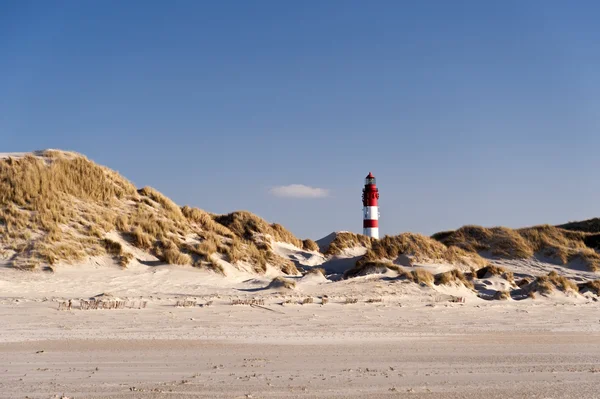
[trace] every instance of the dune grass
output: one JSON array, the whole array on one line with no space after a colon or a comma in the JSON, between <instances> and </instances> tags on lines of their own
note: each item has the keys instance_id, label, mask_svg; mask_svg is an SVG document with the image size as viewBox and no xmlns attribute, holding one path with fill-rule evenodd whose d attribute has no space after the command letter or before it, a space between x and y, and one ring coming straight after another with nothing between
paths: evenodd
<instances>
[{"instance_id":1,"label":"dune grass","mask_svg":"<svg viewBox=\"0 0 600 399\"><path fill-rule=\"evenodd\" d=\"M573 231L548 225L542 225L514 230L502 227L486 228L479 226L465 226L455 231L437 233L431 237L446 245L458 247L469 253L487 252L496 257L510 259L520 259L529 258L538 255L549 257L558 261L562 264L567 264L574 261L581 261L592 271L600 271L600 255L595 251L595 247L588 247L593 243L596 247L600 242L600 238L594 234L580 231Z\"/></svg>"},{"instance_id":2,"label":"dune grass","mask_svg":"<svg viewBox=\"0 0 600 399\"><path fill-rule=\"evenodd\" d=\"M343 276L345 279L377 273L382 273L388 270L396 271L398 273L404 272L404 269L388 261L373 261L367 260L363 258L356 263L353 267L345 271Z\"/></svg>"},{"instance_id":3,"label":"dune grass","mask_svg":"<svg viewBox=\"0 0 600 399\"><path fill-rule=\"evenodd\" d=\"M499 276L511 283L514 282L514 274L510 271L509 271L502 267L495 265L490 264L480 269L478 269L475 273L478 279L488 278L492 276Z\"/></svg>"},{"instance_id":4,"label":"dune grass","mask_svg":"<svg viewBox=\"0 0 600 399\"><path fill-rule=\"evenodd\" d=\"M119 260L118 262L120 266L124 268L127 267L134 258L134 255L130 253L126 252L124 252L119 256Z\"/></svg>"},{"instance_id":5,"label":"dune grass","mask_svg":"<svg viewBox=\"0 0 600 399\"><path fill-rule=\"evenodd\" d=\"M214 216L214 220L218 223L226 227L233 232L236 236L250 240L254 239L255 234L270 235L274 241L289 243L299 248L303 248L303 242L282 226L278 224L270 224L256 215L246 211L238 211L223 215L218 215Z\"/></svg>"},{"instance_id":6,"label":"dune grass","mask_svg":"<svg viewBox=\"0 0 600 399\"><path fill-rule=\"evenodd\" d=\"M415 283L422 285L432 286L434 283L434 276L429 272L423 269L415 269L408 272L404 271L404 272L401 276Z\"/></svg>"},{"instance_id":7,"label":"dune grass","mask_svg":"<svg viewBox=\"0 0 600 399\"><path fill-rule=\"evenodd\" d=\"M507 300L511 298L510 292L508 291L496 291L493 297L493 299L498 300Z\"/></svg>"},{"instance_id":8,"label":"dune grass","mask_svg":"<svg viewBox=\"0 0 600 399\"><path fill-rule=\"evenodd\" d=\"M369 237L349 232L338 232L333 240L325 251L325 255L339 255L346 249L358 247L363 247L370 248L374 240Z\"/></svg>"},{"instance_id":9,"label":"dune grass","mask_svg":"<svg viewBox=\"0 0 600 399\"><path fill-rule=\"evenodd\" d=\"M386 236L381 239L373 241L371 248L367 253L366 257L373 259L388 259L395 260L401 255L405 255L417 261L440 261L452 264L466 264L470 262L477 264L482 264L483 260L476 254L472 253L470 254L458 247L449 247L429 237L413 233L404 233L396 236Z\"/></svg>"},{"instance_id":10,"label":"dune grass","mask_svg":"<svg viewBox=\"0 0 600 399\"><path fill-rule=\"evenodd\" d=\"M51 265L59 262L72 263L90 256L111 255L121 264L131 261L118 242L104 238L108 232L117 232L133 246L153 254L166 262L175 264L210 263L210 256L218 251L230 254L232 258L252 263L256 271L264 272L268 263L290 274L298 273L293 263L274 254L268 247L253 243L214 220L216 216L196 208L186 207L180 208L163 194L148 186L138 190L128 181L110 169L97 165L80 154L57 151L45 151L15 159L11 158L0 160L0 248L17 252L13 262L33 270L38 265ZM270 225L256 216L247 213L234 224L238 232L260 231L272 235L275 239L292 243L301 247L303 243L282 227L275 224ZM190 235L200 237L197 247L186 244Z\"/></svg>"},{"instance_id":11,"label":"dune grass","mask_svg":"<svg viewBox=\"0 0 600 399\"><path fill-rule=\"evenodd\" d=\"M296 285L295 281L290 280L280 276L273 278L269 285L269 288L276 288L293 289L297 286Z\"/></svg>"},{"instance_id":12,"label":"dune grass","mask_svg":"<svg viewBox=\"0 0 600 399\"><path fill-rule=\"evenodd\" d=\"M593 280L591 281L586 281L588 282L578 284L578 290L582 293L587 292L591 292L598 296L600 296L600 280Z\"/></svg>"},{"instance_id":13,"label":"dune grass","mask_svg":"<svg viewBox=\"0 0 600 399\"><path fill-rule=\"evenodd\" d=\"M360 260L355 266L344 273L344 278L346 279L376 273L382 273L388 270L396 272L399 279L405 279L415 283L431 286L434 282L434 276L429 272L419 267L409 271L388 261L366 261Z\"/></svg>"},{"instance_id":14,"label":"dune grass","mask_svg":"<svg viewBox=\"0 0 600 399\"><path fill-rule=\"evenodd\" d=\"M319 248L316 242L311 239L304 239L302 242L302 249L309 251L319 252Z\"/></svg>"},{"instance_id":15,"label":"dune grass","mask_svg":"<svg viewBox=\"0 0 600 399\"><path fill-rule=\"evenodd\" d=\"M466 275L459 270L455 269L446 272L440 273L434 276L436 285L449 285L453 283L458 284L460 283L469 288L474 290L474 285L472 281L465 276Z\"/></svg>"},{"instance_id":16,"label":"dune grass","mask_svg":"<svg viewBox=\"0 0 600 399\"><path fill-rule=\"evenodd\" d=\"M309 269L308 269L305 274L308 275L312 274L325 276L326 274L326 272L324 268L317 267L313 267Z\"/></svg>"},{"instance_id":17,"label":"dune grass","mask_svg":"<svg viewBox=\"0 0 600 399\"><path fill-rule=\"evenodd\" d=\"M574 282L565 277L560 275L554 271L552 271L546 276L539 276L532 282L522 288L526 293L535 292L539 292L540 294L547 295L557 290L566 293L579 293L579 286Z\"/></svg>"}]
</instances>

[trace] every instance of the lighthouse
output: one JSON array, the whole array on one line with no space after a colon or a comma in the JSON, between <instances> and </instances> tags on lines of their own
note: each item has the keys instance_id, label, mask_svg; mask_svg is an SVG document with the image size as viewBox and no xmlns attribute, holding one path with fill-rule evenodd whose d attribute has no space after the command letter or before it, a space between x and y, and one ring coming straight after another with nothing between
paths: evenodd
<instances>
[{"instance_id":1,"label":"lighthouse","mask_svg":"<svg viewBox=\"0 0 600 399\"><path fill-rule=\"evenodd\" d=\"M379 195L378 189L376 186L376 180L371 171L366 178L362 196L363 204L363 234L369 237L378 239L379 237L378 221L379 217L378 203Z\"/></svg>"}]
</instances>

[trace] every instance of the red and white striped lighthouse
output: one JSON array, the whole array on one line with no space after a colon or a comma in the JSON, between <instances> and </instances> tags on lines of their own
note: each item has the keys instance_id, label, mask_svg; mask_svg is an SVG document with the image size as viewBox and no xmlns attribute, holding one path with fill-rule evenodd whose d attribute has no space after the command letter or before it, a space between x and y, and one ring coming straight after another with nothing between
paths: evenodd
<instances>
[{"instance_id":1,"label":"red and white striped lighthouse","mask_svg":"<svg viewBox=\"0 0 600 399\"><path fill-rule=\"evenodd\" d=\"M379 195L378 189L376 186L376 180L371 171L366 178L362 196L363 202L363 234L369 237L378 239L379 237L378 221L379 217L378 203Z\"/></svg>"}]
</instances>

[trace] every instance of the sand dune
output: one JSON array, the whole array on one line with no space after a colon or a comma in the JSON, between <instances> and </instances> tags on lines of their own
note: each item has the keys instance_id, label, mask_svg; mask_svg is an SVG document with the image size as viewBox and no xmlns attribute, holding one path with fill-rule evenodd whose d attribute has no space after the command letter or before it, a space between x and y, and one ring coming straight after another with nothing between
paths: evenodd
<instances>
[{"instance_id":1,"label":"sand dune","mask_svg":"<svg viewBox=\"0 0 600 399\"><path fill-rule=\"evenodd\" d=\"M375 241L350 232L333 233L316 242L299 239L283 227L244 211L219 216L192 207L180 207L152 188L137 189L116 172L97 165L78 154L55 151L0 154L0 172L4 189L0 194L0 324L0 398L46 397L117 398L205 397L210 398L388 398L405 397L438 398L595 398L600 376L600 341L597 219L559 227L541 226L518 230L472 226L427 237L409 232Z\"/></svg>"}]
</instances>

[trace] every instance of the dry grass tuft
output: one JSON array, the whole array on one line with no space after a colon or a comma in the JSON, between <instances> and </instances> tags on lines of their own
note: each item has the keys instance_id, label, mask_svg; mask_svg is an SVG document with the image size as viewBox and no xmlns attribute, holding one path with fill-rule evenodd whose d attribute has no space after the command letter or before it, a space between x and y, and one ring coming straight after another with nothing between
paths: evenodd
<instances>
[{"instance_id":1,"label":"dry grass tuft","mask_svg":"<svg viewBox=\"0 0 600 399\"><path fill-rule=\"evenodd\" d=\"M345 271L343 278L345 279L372 274L384 273L388 270L392 270L401 273L405 273L404 269L388 261L370 261L363 258L357 262L355 266Z\"/></svg>"},{"instance_id":2,"label":"dry grass tuft","mask_svg":"<svg viewBox=\"0 0 600 399\"><path fill-rule=\"evenodd\" d=\"M170 264L177 265L192 265L192 257L188 254L182 253L177 245L171 241L164 241L161 247L157 248L157 257L163 261Z\"/></svg>"},{"instance_id":3,"label":"dry grass tuft","mask_svg":"<svg viewBox=\"0 0 600 399\"><path fill-rule=\"evenodd\" d=\"M148 250L153 247L154 239L148 234L143 231L140 227L137 227L131 232L132 244L137 247L144 250Z\"/></svg>"},{"instance_id":4,"label":"dry grass tuft","mask_svg":"<svg viewBox=\"0 0 600 399\"><path fill-rule=\"evenodd\" d=\"M476 253L484 251L490 251L493 255L508 258L526 258L532 256L533 252L524 239L514 230L502 227L488 228L470 225L462 227L456 231L439 233L432 236L434 239L438 240L448 246L456 246L470 253Z\"/></svg>"},{"instance_id":5,"label":"dry grass tuft","mask_svg":"<svg viewBox=\"0 0 600 399\"><path fill-rule=\"evenodd\" d=\"M188 206L183 206L185 207L181 208L182 213L187 220L195 224L204 231L213 232L217 234L225 237L234 238L235 234L230 230L226 227L221 224L216 222L213 218L214 216L209 213L197 208L193 208Z\"/></svg>"},{"instance_id":6,"label":"dry grass tuft","mask_svg":"<svg viewBox=\"0 0 600 399\"><path fill-rule=\"evenodd\" d=\"M405 277L409 280L420 285L424 285L431 286L434 284L434 276L429 272L423 269L413 269L410 273L406 273L403 277Z\"/></svg>"},{"instance_id":7,"label":"dry grass tuft","mask_svg":"<svg viewBox=\"0 0 600 399\"><path fill-rule=\"evenodd\" d=\"M126 252L127 253L123 253L119 258L119 265L124 268L128 266L130 262L134 259L134 255L130 253Z\"/></svg>"},{"instance_id":8,"label":"dry grass tuft","mask_svg":"<svg viewBox=\"0 0 600 399\"><path fill-rule=\"evenodd\" d=\"M159 204L172 217L179 218L183 217L182 213L179 207L171 200L156 190L150 187L144 187L137 192L142 196L148 197L153 201Z\"/></svg>"},{"instance_id":9,"label":"dry grass tuft","mask_svg":"<svg viewBox=\"0 0 600 399\"><path fill-rule=\"evenodd\" d=\"M492 276L499 276L508 281L509 282L514 282L514 275L512 272L505 269L499 266L494 265L490 264L490 265L484 267L476 271L476 275L478 279L488 278Z\"/></svg>"},{"instance_id":10,"label":"dry grass tuft","mask_svg":"<svg viewBox=\"0 0 600 399\"><path fill-rule=\"evenodd\" d=\"M254 240L255 234L269 235L274 241L289 243L299 248L303 248L303 242L296 237L282 226L278 224L269 224L263 219L247 211L238 211L228 214L215 216L214 220L218 223L226 227L239 237L249 240Z\"/></svg>"},{"instance_id":11,"label":"dry grass tuft","mask_svg":"<svg viewBox=\"0 0 600 399\"><path fill-rule=\"evenodd\" d=\"M319 252L319 248L316 242L310 239L306 239L302 241L302 249L309 251Z\"/></svg>"},{"instance_id":12,"label":"dry grass tuft","mask_svg":"<svg viewBox=\"0 0 600 399\"><path fill-rule=\"evenodd\" d=\"M588 282L578 284L578 288L579 292L583 293L586 292L591 292L598 296L600 296L600 280L595 280L591 281L586 281Z\"/></svg>"},{"instance_id":13,"label":"dry grass tuft","mask_svg":"<svg viewBox=\"0 0 600 399\"><path fill-rule=\"evenodd\" d=\"M508 291L496 291L493 298L495 300L506 300L510 299L510 292Z\"/></svg>"},{"instance_id":14,"label":"dry grass tuft","mask_svg":"<svg viewBox=\"0 0 600 399\"><path fill-rule=\"evenodd\" d=\"M297 286L296 285L295 281L292 281L279 276L273 279L269 285L268 288L274 288L278 289L280 288L289 289L293 289Z\"/></svg>"},{"instance_id":15,"label":"dry grass tuft","mask_svg":"<svg viewBox=\"0 0 600 399\"><path fill-rule=\"evenodd\" d=\"M449 247L431 238L419 234L409 233L404 233L396 236L386 236L381 239L373 241L371 248L367 252L366 257L372 259L389 259L394 260L403 255L408 257L415 261L440 261L452 264L467 264L472 263L479 264L483 264L483 260L477 254L469 253L458 247Z\"/></svg>"},{"instance_id":16,"label":"dry grass tuft","mask_svg":"<svg viewBox=\"0 0 600 399\"><path fill-rule=\"evenodd\" d=\"M317 267L313 267L309 269L308 269L305 274L307 275L314 274L325 276L326 274L326 272L324 268Z\"/></svg>"},{"instance_id":17,"label":"dry grass tuft","mask_svg":"<svg viewBox=\"0 0 600 399\"><path fill-rule=\"evenodd\" d=\"M455 269L447 272L442 273L435 275L435 281L434 281L436 285L448 285L451 283L461 283L465 286L469 288L474 289L473 282L466 277L461 271Z\"/></svg>"},{"instance_id":18,"label":"dry grass tuft","mask_svg":"<svg viewBox=\"0 0 600 399\"><path fill-rule=\"evenodd\" d=\"M548 275L550 282L561 291L565 292L570 291L574 292L578 292L578 287L576 283L563 276L558 275L555 271L551 271Z\"/></svg>"},{"instance_id":19,"label":"dry grass tuft","mask_svg":"<svg viewBox=\"0 0 600 399\"><path fill-rule=\"evenodd\" d=\"M339 232L331 243L325 252L326 255L339 255L346 249L358 247L363 247L370 248L374 240L366 236L352 233L348 232Z\"/></svg>"},{"instance_id":20,"label":"dry grass tuft","mask_svg":"<svg viewBox=\"0 0 600 399\"><path fill-rule=\"evenodd\" d=\"M563 276L561 276L557 273L553 271L546 276L539 276L530 284L521 288L526 292L538 292L544 295L552 293L555 289L567 293L579 293L579 286L574 282Z\"/></svg>"},{"instance_id":21,"label":"dry grass tuft","mask_svg":"<svg viewBox=\"0 0 600 399\"><path fill-rule=\"evenodd\" d=\"M105 248L107 253L111 255L118 256L122 255L123 253L123 249L122 245L118 242L114 241L110 239L104 239L103 242Z\"/></svg>"},{"instance_id":22,"label":"dry grass tuft","mask_svg":"<svg viewBox=\"0 0 600 399\"><path fill-rule=\"evenodd\" d=\"M516 281L516 285L520 288L526 286L532 282L532 281L527 278L523 278L517 282Z\"/></svg>"},{"instance_id":23,"label":"dry grass tuft","mask_svg":"<svg viewBox=\"0 0 600 399\"><path fill-rule=\"evenodd\" d=\"M518 259L529 258L537 254L553 258L564 264L574 261L580 260L592 271L600 270L600 255L587 245L600 246L600 235L593 233L587 233L579 231L572 231L548 225L543 225L515 230L502 227L486 228L478 226L465 226L455 231L438 233L431 237L448 246L456 246L470 253L488 252L497 257L508 259Z\"/></svg>"}]
</instances>

